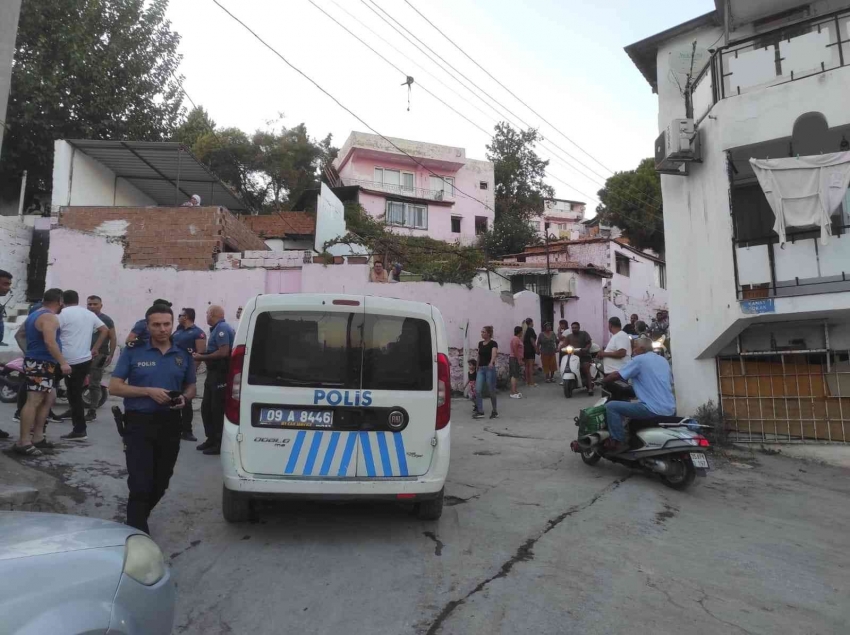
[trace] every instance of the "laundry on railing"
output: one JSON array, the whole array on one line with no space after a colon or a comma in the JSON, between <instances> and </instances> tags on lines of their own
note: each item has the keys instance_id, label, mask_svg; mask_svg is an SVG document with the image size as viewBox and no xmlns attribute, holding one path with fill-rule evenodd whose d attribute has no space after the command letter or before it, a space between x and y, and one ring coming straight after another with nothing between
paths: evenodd
<instances>
[{"instance_id":1,"label":"laundry on railing","mask_svg":"<svg viewBox=\"0 0 850 635\"><path fill-rule=\"evenodd\" d=\"M820 227L821 243L826 245L831 234L831 216L838 211L850 186L850 151L828 154L777 159L750 159L754 172L775 216L774 230L779 236L780 247L786 242L786 227Z\"/></svg>"}]
</instances>

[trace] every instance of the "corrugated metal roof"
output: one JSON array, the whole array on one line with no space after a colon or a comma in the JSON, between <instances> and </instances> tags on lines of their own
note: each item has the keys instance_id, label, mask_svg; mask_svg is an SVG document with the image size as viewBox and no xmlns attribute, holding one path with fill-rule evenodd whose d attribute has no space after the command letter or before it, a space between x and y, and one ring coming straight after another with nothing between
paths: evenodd
<instances>
[{"instance_id":1,"label":"corrugated metal roof","mask_svg":"<svg viewBox=\"0 0 850 635\"><path fill-rule=\"evenodd\" d=\"M73 147L106 166L119 177L127 181L154 200L159 205L167 206L180 205L186 201L194 194L201 196L203 206L222 206L232 211L250 211L249 206L234 192L209 170L182 144L175 142L116 141L107 140L66 140Z\"/></svg>"}]
</instances>

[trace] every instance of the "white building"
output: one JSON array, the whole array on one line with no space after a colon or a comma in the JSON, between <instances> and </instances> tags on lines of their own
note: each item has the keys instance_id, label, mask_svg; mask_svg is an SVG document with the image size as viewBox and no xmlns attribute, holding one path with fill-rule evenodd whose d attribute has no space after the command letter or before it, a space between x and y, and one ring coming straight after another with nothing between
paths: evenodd
<instances>
[{"instance_id":1,"label":"white building","mask_svg":"<svg viewBox=\"0 0 850 635\"><path fill-rule=\"evenodd\" d=\"M585 219L586 203L578 201L552 198L544 200L544 209L540 216L536 218L531 222L542 240L546 239L547 232L546 226L548 223L548 234L550 239L576 239L582 236L585 229L582 224Z\"/></svg>"},{"instance_id":2,"label":"white building","mask_svg":"<svg viewBox=\"0 0 850 635\"><path fill-rule=\"evenodd\" d=\"M627 47L627 52L659 97L659 130L667 135L656 144L656 161L660 161L679 136L673 121L691 115L696 126L695 139L680 149L702 160L675 166L688 175L662 174L673 361L680 413L689 414L709 400L720 401L727 419L742 438L850 440L850 242L850 197L830 216L831 236L822 244L818 227L789 226L784 246L774 228L775 216L748 160L768 159L817 157L850 149L850 1L716 0L716 10ZM688 112L680 87L685 88L693 56L692 112Z\"/></svg>"}]
</instances>

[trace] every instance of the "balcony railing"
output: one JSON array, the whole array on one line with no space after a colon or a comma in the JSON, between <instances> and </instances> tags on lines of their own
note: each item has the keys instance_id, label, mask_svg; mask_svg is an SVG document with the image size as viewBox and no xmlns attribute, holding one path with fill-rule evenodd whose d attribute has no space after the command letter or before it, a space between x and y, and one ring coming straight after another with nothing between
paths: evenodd
<instances>
[{"instance_id":1,"label":"balcony railing","mask_svg":"<svg viewBox=\"0 0 850 635\"><path fill-rule=\"evenodd\" d=\"M825 246L819 243L819 231L807 231L788 234L786 243L780 248L776 235L767 236L762 240L734 241L737 291L739 300L809 295L846 291L850 290L850 224L832 224L833 235Z\"/></svg>"},{"instance_id":2,"label":"balcony railing","mask_svg":"<svg viewBox=\"0 0 850 635\"><path fill-rule=\"evenodd\" d=\"M691 86L690 96L695 122L701 121L716 103L722 99L801 79L850 65L850 10L845 10L816 17L778 29L753 36L718 49L713 54L709 63L695 79Z\"/></svg>"},{"instance_id":3,"label":"balcony railing","mask_svg":"<svg viewBox=\"0 0 850 635\"><path fill-rule=\"evenodd\" d=\"M454 201L453 187L447 186L447 190L433 190L396 185L360 179L346 178L342 178L343 184L347 186L360 186L364 188L396 195L430 200L439 202L443 201L450 202Z\"/></svg>"}]
</instances>

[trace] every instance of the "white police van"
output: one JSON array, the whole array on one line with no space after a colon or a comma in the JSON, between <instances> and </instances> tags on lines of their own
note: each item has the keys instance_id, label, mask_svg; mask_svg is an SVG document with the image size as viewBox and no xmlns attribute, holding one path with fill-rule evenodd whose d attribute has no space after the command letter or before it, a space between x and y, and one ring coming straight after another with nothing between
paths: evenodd
<instances>
[{"instance_id":1,"label":"white police van","mask_svg":"<svg viewBox=\"0 0 850 635\"><path fill-rule=\"evenodd\" d=\"M429 304L368 296L309 294L260 295L245 304L233 347L227 390L226 413L221 451L224 480L222 507L227 522L248 520L252 498L380 499L410 501L420 519L439 519L443 505L443 489L450 461L450 372L445 328L440 311Z\"/></svg>"}]
</instances>

